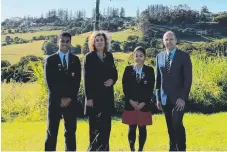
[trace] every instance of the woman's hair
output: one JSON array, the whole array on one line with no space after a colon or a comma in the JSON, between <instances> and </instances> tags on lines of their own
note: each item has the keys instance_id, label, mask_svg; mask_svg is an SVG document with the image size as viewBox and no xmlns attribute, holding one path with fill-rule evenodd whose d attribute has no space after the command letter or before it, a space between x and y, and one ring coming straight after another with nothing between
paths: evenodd
<instances>
[{"instance_id":1,"label":"woman's hair","mask_svg":"<svg viewBox=\"0 0 227 152\"><path fill-rule=\"evenodd\" d=\"M104 53L105 52L106 52L110 50L111 42L111 38L110 34L106 33L108 32L102 31L94 31L94 33L93 31L91 35L90 35L88 43L89 49L90 52L95 51L96 51L95 44L95 40L96 36L103 36L105 41Z\"/></svg>"},{"instance_id":2,"label":"woman's hair","mask_svg":"<svg viewBox=\"0 0 227 152\"><path fill-rule=\"evenodd\" d=\"M134 50L134 54L138 51L139 51L144 54L145 58L146 56L146 52L144 48L140 46L136 47Z\"/></svg>"}]
</instances>

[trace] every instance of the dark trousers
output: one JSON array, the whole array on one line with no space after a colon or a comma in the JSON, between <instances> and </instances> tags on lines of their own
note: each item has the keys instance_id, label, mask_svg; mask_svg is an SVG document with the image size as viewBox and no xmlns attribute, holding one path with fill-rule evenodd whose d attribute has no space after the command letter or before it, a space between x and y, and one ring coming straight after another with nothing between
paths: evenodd
<instances>
[{"instance_id":1,"label":"dark trousers","mask_svg":"<svg viewBox=\"0 0 227 152\"><path fill-rule=\"evenodd\" d=\"M68 151L76 151L76 135L77 117L75 110L76 111L73 105L69 105L68 107L64 108L59 108L61 107L56 108L52 107L48 109L48 120L47 131L47 135L45 143L45 151L56 151L56 147L57 141L58 131L60 120L63 116L64 121L65 133L64 132L65 140L65 150Z\"/></svg>"},{"instance_id":2,"label":"dark trousers","mask_svg":"<svg viewBox=\"0 0 227 152\"><path fill-rule=\"evenodd\" d=\"M103 113L102 112L98 113L97 112L89 115L89 128L90 140L90 144L88 148L88 151L109 151L109 141L111 129L111 114Z\"/></svg>"},{"instance_id":3,"label":"dark trousers","mask_svg":"<svg viewBox=\"0 0 227 152\"><path fill-rule=\"evenodd\" d=\"M169 137L170 151L185 151L186 149L186 136L185 129L183 125L183 122L184 110L182 111L177 111L176 106L171 103L167 101L167 105L163 105L163 108L165 115L168 131Z\"/></svg>"},{"instance_id":4,"label":"dark trousers","mask_svg":"<svg viewBox=\"0 0 227 152\"><path fill-rule=\"evenodd\" d=\"M128 139L131 151L135 151L135 146L136 134L137 125L131 125L129 126ZM146 141L147 133L146 126L138 126L139 130L139 150L137 151L143 151L143 148Z\"/></svg>"}]
</instances>

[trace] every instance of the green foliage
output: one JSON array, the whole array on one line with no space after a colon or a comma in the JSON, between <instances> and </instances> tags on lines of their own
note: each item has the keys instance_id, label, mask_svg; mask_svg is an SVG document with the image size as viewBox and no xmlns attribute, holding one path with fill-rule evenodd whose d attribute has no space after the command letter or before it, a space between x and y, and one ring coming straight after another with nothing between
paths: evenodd
<instances>
[{"instance_id":1,"label":"green foliage","mask_svg":"<svg viewBox=\"0 0 227 152\"><path fill-rule=\"evenodd\" d=\"M192 88L190 94L190 100L189 104L195 105L200 105L200 107L193 106L189 106L189 111L205 112L206 114L208 108L210 112L216 111L220 111L220 109L226 110L227 104L227 69L226 71L227 59L224 57L215 57L207 55L206 53L202 54L198 54L194 55L191 55L191 57L193 68L193 79ZM32 104L24 106L24 104L31 100L29 96L23 96L20 100L16 100L16 96L8 97L10 96L4 98L4 107L8 107L3 109L4 121L13 120L22 120L26 112L26 120L45 120L47 101L47 87L45 83L44 77L43 64L42 60L31 59L31 56L29 60L24 59L17 65L24 65L28 64L32 72L32 75L37 81L40 86L39 93L35 94L35 101L32 101ZM122 101L124 95L122 89L122 77L124 70L126 66L134 63L133 54L132 52L131 55L123 60L115 59L115 63L118 71L118 80L114 86L115 105L117 112L122 111L124 104L123 99ZM81 85L78 96L79 102L84 102L84 96L83 79ZM155 58L147 57L145 63L150 66L154 67L155 63ZM147 54L157 54L159 50L157 50L150 48L146 50ZM5 101L13 101L17 101L14 106L10 107L10 102ZM8 68L13 72L17 71L14 65L14 68ZM28 62L31 60L35 61L37 62ZM79 59L83 60L83 56ZM2 71L4 74L4 67Z\"/></svg>"},{"instance_id":2,"label":"green foliage","mask_svg":"<svg viewBox=\"0 0 227 152\"><path fill-rule=\"evenodd\" d=\"M87 37L84 43L83 50L83 54L87 54L89 52L88 41L89 37Z\"/></svg>"},{"instance_id":3,"label":"green foliage","mask_svg":"<svg viewBox=\"0 0 227 152\"><path fill-rule=\"evenodd\" d=\"M219 24L224 25L226 26L227 24L227 13L222 13L224 14L218 15L219 16L215 17L215 22L216 20Z\"/></svg>"},{"instance_id":4,"label":"green foliage","mask_svg":"<svg viewBox=\"0 0 227 152\"><path fill-rule=\"evenodd\" d=\"M58 50L57 46L53 43L49 41L45 41L43 44L42 48L44 52L45 55L50 55L56 53Z\"/></svg>"},{"instance_id":5,"label":"green foliage","mask_svg":"<svg viewBox=\"0 0 227 152\"><path fill-rule=\"evenodd\" d=\"M192 56L193 70L193 83L190 95L190 100L198 102L203 104L204 105L214 105L212 106L221 105L226 106L227 104L227 69L226 71L227 59L224 57L209 57L206 55L195 55L197 56Z\"/></svg>"},{"instance_id":6,"label":"green foliage","mask_svg":"<svg viewBox=\"0 0 227 152\"><path fill-rule=\"evenodd\" d=\"M2 60L1 63L1 68L7 67L11 65L9 61L5 60Z\"/></svg>"},{"instance_id":7,"label":"green foliage","mask_svg":"<svg viewBox=\"0 0 227 152\"><path fill-rule=\"evenodd\" d=\"M80 54L81 52L81 46L80 45L76 45L74 48L72 45L71 49L71 53L76 54Z\"/></svg>"},{"instance_id":8,"label":"green foliage","mask_svg":"<svg viewBox=\"0 0 227 152\"><path fill-rule=\"evenodd\" d=\"M121 43L118 41L112 41L111 43L111 47L112 51L117 52L117 51L121 51L121 46L120 48Z\"/></svg>"},{"instance_id":9,"label":"green foliage","mask_svg":"<svg viewBox=\"0 0 227 152\"><path fill-rule=\"evenodd\" d=\"M5 41L8 46L11 42L11 37L9 36L5 36Z\"/></svg>"},{"instance_id":10,"label":"green foliage","mask_svg":"<svg viewBox=\"0 0 227 152\"><path fill-rule=\"evenodd\" d=\"M7 67L4 67L0 70L2 71L1 76L1 81L10 82L10 81L21 82L31 82L36 80L33 75L33 72L29 64L31 62L35 62L44 60L43 59L42 57L38 57L34 56L31 55L31 56L22 57L20 61L18 63Z\"/></svg>"}]
</instances>

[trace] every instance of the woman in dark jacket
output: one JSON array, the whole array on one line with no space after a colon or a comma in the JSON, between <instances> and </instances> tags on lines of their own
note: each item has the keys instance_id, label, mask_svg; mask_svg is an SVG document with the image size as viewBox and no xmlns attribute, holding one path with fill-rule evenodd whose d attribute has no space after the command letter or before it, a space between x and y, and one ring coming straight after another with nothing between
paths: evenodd
<instances>
[{"instance_id":1,"label":"woman in dark jacket","mask_svg":"<svg viewBox=\"0 0 227 152\"><path fill-rule=\"evenodd\" d=\"M110 39L106 33L102 32L96 32L98 31L92 33L89 39L89 46L90 52L85 55L84 62L84 81L85 95L86 99L85 100L85 112L89 117L90 144L88 150L89 151L109 151L109 140L111 128L111 117L114 107L114 94L113 87L118 77L112 53L108 52L110 44Z\"/></svg>"},{"instance_id":2,"label":"woman in dark jacket","mask_svg":"<svg viewBox=\"0 0 227 152\"><path fill-rule=\"evenodd\" d=\"M152 120L151 105L150 105L153 94L154 83L155 83L154 69L144 64L144 62L146 55L145 50L141 47L137 47L134 51L134 60L135 64L126 67L123 76L122 85L123 83L123 90L125 97L125 107L122 118L122 122L125 124L129 125L128 139L131 151L135 151L135 146L134 148L136 137L136 129L138 125L139 131L139 151L142 151L146 140L147 133L146 129L146 125L150 125L152 124Z\"/></svg>"}]
</instances>

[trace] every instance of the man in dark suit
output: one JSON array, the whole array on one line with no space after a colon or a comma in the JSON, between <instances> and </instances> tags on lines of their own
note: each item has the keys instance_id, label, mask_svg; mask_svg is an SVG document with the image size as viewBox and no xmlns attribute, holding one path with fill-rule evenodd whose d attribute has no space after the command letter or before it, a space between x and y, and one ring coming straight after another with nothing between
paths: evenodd
<instances>
[{"instance_id":1,"label":"man in dark suit","mask_svg":"<svg viewBox=\"0 0 227 152\"><path fill-rule=\"evenodd\" d=\"M175 151L177 150L182 151L186 151L186 140L185 129L183 125L183 118L185 107L185 103L188 99L192 81L192 66L189 54L186 53L176 48L176 35L171 31L169 31L164 34L163 38L163 42L165 46L166 50L158 54L156 58L156 91L157 105L158 109L162 109L164 111L169 134L170 144L170 151Z\"/></svg>"},{"instance_id":2,"label":"man in dark suit","mask_svg":"<svg viewBox=\"0 0 227 152\"><path fill-rule=\"evenodd\" d=\"M58 38L59 51L52 55L47 58L45 64L45 77L48 88L49 93L48 112L48 116L47 135L45 143L45 151L55 151L56 149L57 138L60 119L63 117L64 121L65 131L65 151L76 151L76 137L75 135L76 131L77 117L80 110L79 102L77 100L77 95L79 90L81 78L81 66L80 61L78 57L71 54L69 50L71 45L71 35L67 32L61 32Z\"/></svg>"}]
</instances>

